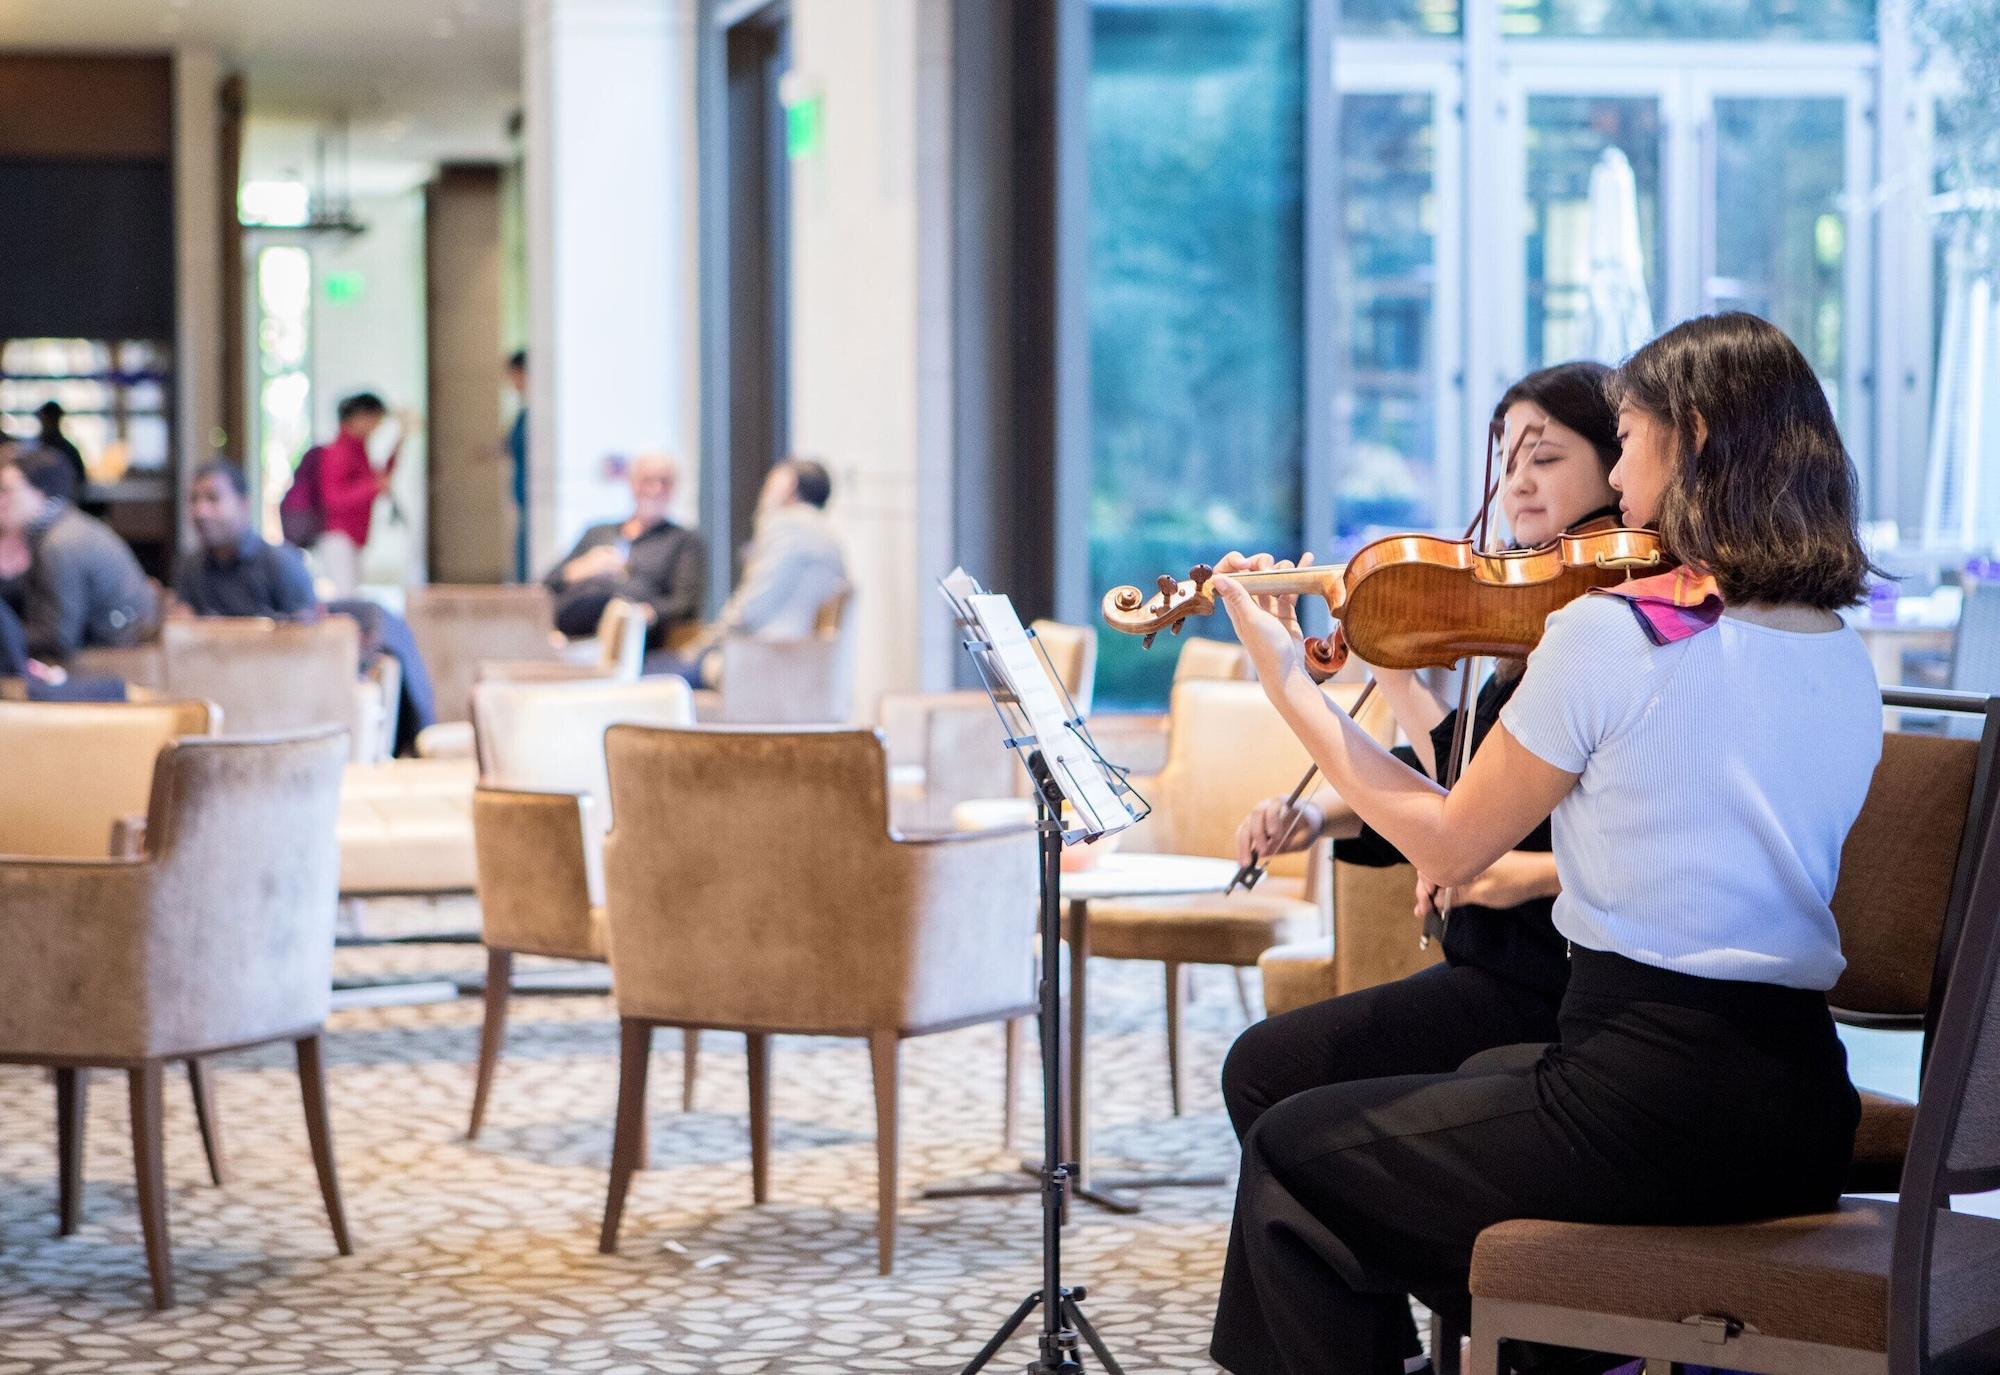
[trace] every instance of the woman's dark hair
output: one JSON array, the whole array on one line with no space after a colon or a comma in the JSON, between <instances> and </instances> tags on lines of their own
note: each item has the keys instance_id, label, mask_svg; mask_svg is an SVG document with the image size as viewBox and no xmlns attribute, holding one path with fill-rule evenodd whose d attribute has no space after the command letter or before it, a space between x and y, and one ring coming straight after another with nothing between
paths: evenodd
<instances>
[{"instance_id":1,"label":"woman's dark hair","mask_svg":"<svg viewBox=\"0 0 2000 1375\"><path fill-rule=\"evenodd\" d=\"M347 396L340 400L336 409L336 419L342 423L358 415L384 416L387 412L387 406L380 396L372 392L364 391Z\"/></svg>"},{"instance_id":2,"label":"woman's dark hair","mask_svg":"<svg viewBox=\"0 0 2000 1375\"><path fill-rule=\"evenodd\" d=\"M822 509L830 497L831 489L830 475L824 465L815 460L803 458L790 458L785 461L793 475L797 497L803 503Z\"/></svg>"},{"instance_id":3,"label":"woman's dark hair","mask_svg":"<svg viewBox=\"0 0 2000 1375\"><path fill-rule=\"evenodd\" d=\"M1619 458L1615 407L1607 400L1606 385L1612 369L1594 361L1572 361L1544 368L1523 377L1506 390L1492 414L1495 426L1503 423L1507 412L1514 404L1527 401L1584 438L1596 452L1607 475Z\"/></svg>"},{"instance_id":4,"label":"woman's dark hair","mask_svg":"<svg viewBox=\"0 0 2000 1375\"><path fill-rule=\"evenodd\" d=\"M1748 313L1726 313L1689 319L1640 348L1613 374L1607 389L1611 404L1641 408L1675 431L1677 443L1657 522L1663 542L1676 557L1715 576L1727 601L1801 604L1829 610L1853 604L1864 597L1873 568L1857 537L1857 477L1819 380L1798 348L1776 326ZM1706 443L1696 445L1697 415L1706 427Z\"/></svg>"}]
</instances>

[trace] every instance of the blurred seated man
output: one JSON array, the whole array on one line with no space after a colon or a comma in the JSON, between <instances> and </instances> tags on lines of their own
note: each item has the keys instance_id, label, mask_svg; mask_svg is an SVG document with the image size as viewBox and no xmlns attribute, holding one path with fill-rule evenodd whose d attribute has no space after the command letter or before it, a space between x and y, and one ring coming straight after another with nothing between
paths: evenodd
<instances>
[{"instance_id":1,"label":"blurred seated man","mask_svg":"<svg viewBox=\"0 0 2000 1375\"><path fill-rule=\"evenodd\" d=\"M364 666L381 653L395 658L402 669L396 753L409 753L418 732L435 721L434 697L427 671L405 620L366 600L338 600L322 608L300 553L292 546L267 542L254 529L245 473L236 463L218 458L198 468L191 488L189 510L201 547L183 556L175 571L174 592L183 609L197 616L250 617L297 620L315 619L323 610L350 616L360 625Z\"/></svg>"},{"instance_id":2,"label":"blurred seated man","mask_svg":"<svg viewBox=\"0 0 2000 1375\"><path fill-rule=\"evenodd\" d=\"M811 459L788 458L773 466L760 492L752 538L747 548L741 581L718 617L689 656L699 663L699 677L710 686L719 683L719 641L730 636L776 641L805 639L816 633L819 610L848 586L843 550L824 511L832 490L825 466Z\"/></svg>"},{"instance_id":3,"label":"blurred seated man","mask_svg":"<svg viewBox=\"0 0 2000 1375\"><path fill-rule=\"evenodd\" d=\"M59 663L85 647L124 647L141 641L157 625L158 597L129 548L108 526L74 508L75 480L61 456L43 447L18 451L0 466L0 530L26 535L30 557L22 617L29 651L35 658Z\"/></svg>"},{"instance_id":4,"label":"blurred seated man","mask_svg":"<svg viewBox=\"0 0 2000 1375\"><path fill-rule=\"evenodd\" d=\"M218 458L200 466L190 488L189 513L201 547L183 555L175 569L173 588L177 599L195 615L290 618L312 615L320 609L311 577L299 552L289 545L273 545L260 537L251 523L247 481L241 466Z\"/></svg>"},{"instance_id":5,"label":"blurred seated man","mask_svg":"<svg viewBox=\"0 0 2000 1375\"><path fill-rule=\"evenodd\" d=\"M574 639L594 634L605 605L615 597L645 604L653 614L646 644L650 650L664 647L676 631L697 621L703 602L706 554L701 536L668 518L678 476L673 458L654 453L632 459L629 474L634 510L626 520L591 526L545 581L555 596L556 628Z\"/></svg>"}]
</instances>

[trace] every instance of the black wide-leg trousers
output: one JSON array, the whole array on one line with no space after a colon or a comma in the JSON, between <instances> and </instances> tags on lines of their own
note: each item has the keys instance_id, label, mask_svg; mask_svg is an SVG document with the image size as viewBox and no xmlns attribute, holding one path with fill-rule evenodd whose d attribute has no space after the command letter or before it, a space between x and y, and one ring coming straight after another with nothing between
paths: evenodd
<instances>
[{"instance_id":1,"label":"black wide-leg trousers","mask_svg":"<svg viewBox=\"0 0 2000 1375\"><path fill-rule=\"evenodd\" d=\"M1523 1217L1611 1223L1720 1222L1821 1209L1839 1197L1859 1110L1823 994L1768 985L1693 978L1579 948L1554 1045L1481 1054L1462 1069L1355 1080L1296 1092L1255 1114L1249 1127L1211 1354L1235 1375L1398 1375L1414 1350L1407 1295L1464 1319L1472 1242L1491 1223Z\"/></svg>"}]
</instances>

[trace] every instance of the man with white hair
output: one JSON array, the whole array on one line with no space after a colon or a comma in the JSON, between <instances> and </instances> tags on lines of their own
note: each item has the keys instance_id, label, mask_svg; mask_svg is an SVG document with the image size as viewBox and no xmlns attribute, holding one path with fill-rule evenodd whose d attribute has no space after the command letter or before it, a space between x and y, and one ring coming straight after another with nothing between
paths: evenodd
<instances>
[{"instance_id":1,"label":"man with white hair","mask_svg":"<svg viewBox=\"0 0 2000 1375\"><path fill-rule=\"evenodd\" d=\"M633 514L624 520L589 527L545 582L556 596L555 625L564 633L577 638L594 633L605 606L613 597L644 603L654 613L647 640L649 650L660 648L675 629L699 621L703 601L706 553L701 536L669 519L678 474L675 460L664 454L645 454L631 460L628 474L633 495Z\"/></svg>"}]
</instances>

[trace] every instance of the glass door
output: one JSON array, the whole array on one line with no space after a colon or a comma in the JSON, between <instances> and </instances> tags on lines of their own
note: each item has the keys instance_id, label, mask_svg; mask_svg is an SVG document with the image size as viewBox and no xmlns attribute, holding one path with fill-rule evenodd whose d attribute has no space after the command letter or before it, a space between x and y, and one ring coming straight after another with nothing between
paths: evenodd
<instances>
[{"instance_id":1,"label":"glass door","mask_svg":"<svg viewBox=\"0 0 2000 1375\"><path fill-rule=\"evenodd\" d=\"M1867 131L1866 94L1847 73L1786 73L1797 93L1771 94L1778 81L1764 72L1754 93L1697 78L1692 99L1699 116L1700 218L1697 312L1744 310L1772 321L1796 343L1817 372L1857 461L1866 464L1871 376L1866 366L1867 214L1850 213L1866 202L1872 148Z\"/></svg>"}]
</instances>

